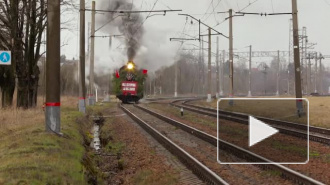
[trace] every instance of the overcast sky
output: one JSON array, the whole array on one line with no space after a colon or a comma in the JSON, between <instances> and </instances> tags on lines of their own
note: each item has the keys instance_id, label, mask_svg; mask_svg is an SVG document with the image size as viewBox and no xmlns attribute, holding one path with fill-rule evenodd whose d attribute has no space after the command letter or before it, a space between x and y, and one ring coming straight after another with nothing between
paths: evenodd
<instances>
[{"instance_id":1,"label":"overcast sky","mask_svg":"<svg viewBox=\"0 0 330 185\"><path fill-rule=\"evenodd\" d=\"M228 21L223 20L229 15L225 14L216 14L213 12L227 11L231 8L235 11L239 11L246 7L245 12L260 12L274 13L291 12L291 0L190 0L133 0L134 4L138 10L151 10L155 2L157 2L153 10L174 9L182 9L182 13L190 14L206 23L225 35L229 35ZM189 38L189 35L194 36L198 36L198 25L194 20L192 25L190 17L186 24L186 17L179 16L177 12L172 13L168 12L165 16L159 15L148 18L143 25L145 30L142 46L136 59L139 64L143 67L153 70L163 66L170 65L175 61L177 52L180 46L180 42L170 42L169 37L182 37ZM251 16L247 15L243 17L235 17L233 22L234 38L234 45L235 51L248 51L247 45L253 45L253 50L260 51L272 51L279 50L288 51L289 45L289 19L293 16L289 15L275 16ZM300 28L307 27L307 33L309 37L309 42L318 43L314 50L325 55L330 55L330 0L298 0L298 19ZM101 69L114 69L120 66L127 60L126 51L119 49L125 46L123 39L114 39L111 49L109 46L109 40L106 38L96 38L96 68ZM74 18L71 23L72 27L70 31L67 30L62 32L62 42L69 44L62 48L62 54L64 54L69 58L78 58L78 40L79 36L76 28L78 26L78 12L73 12L69 15ZM119 34L117 30L112 28L110 23L95 34L100 35ZM220 37L220 49L228 50L228 39ZM196 41L184 42L183 48L192 48L200 43ZM216 37L212 37L212 49L215 53L216 45ZM86 22L90 22L90 12L86 12ZM107 7L99 7L100 0L96 0L97 9L104 9ZM97 21L104 18L102 14L96 14ZM99 21L95 28L99 28L103 24ZM207 34L206 27L202 27L202 32ZM87 6L90 6L91 1L87 1ZM142 14L144 18L148 14Z\"/></svg>"}]
</instances>

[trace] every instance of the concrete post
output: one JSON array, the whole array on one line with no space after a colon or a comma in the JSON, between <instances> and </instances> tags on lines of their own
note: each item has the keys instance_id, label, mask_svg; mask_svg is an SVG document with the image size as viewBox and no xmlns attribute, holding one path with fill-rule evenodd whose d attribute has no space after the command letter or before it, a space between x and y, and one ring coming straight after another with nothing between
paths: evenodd
<instances>
[{"instance_id":1,"label":"concrete post","mask_svg":"<svg viewBox=\"0 0 330 185\"><path fill-rule=\"evenodd\" d=\"M248 97L252 97L251 86L251 82L252 68L251 70L252 64L252 45L250 45L249 48L250 48L249 61L249 88Z\"/></svg>"},{"instance_id":2,"label":"concrete post","mask_svg":"<svg viewBox=\"0 0 330 185\"><path fill-rule=\"evenodd\" d=\"M293 19L293 26L294 46L294 56L295 76L295 86L296 98L302 98L301 78L300 56L299 41L299 32L298 21L298 17L297 0L292 0L292 9L293 15L292 13ZM303 101L297 101L296 103L298 116L299 114L303 112Z\"/></svg>"},{"instance_id":3,"label":"concrete post","mask_svg":"<svg viewBox=\"0 0 330 185\"><path fill-rule=\"evenodd\" d=\"M45 115L46 127L46 131L51 132L60 133L61 128L60 127L60 31L60 0L54 0L48 1L47 16L48 23L47 26L47 46L46 81L46 108Z\"/></svg>"},{"instance_id":4,"label":"concrete post","mask_svg":"<svg viewBox=\"0 0 330 185\"><path fill-rule=\"evenodd\" d=\"M95 88L94 87L94 62L95 56L94 58L95 46L95 13L96 15L95 8L95 1L92 1L92 6L91 19L92 17L91 24L91 40L90 57L90 90L88 98L89 98L89 105L93 105L95 104L95 100L94 93L93 93Z\"/></svg>"},{"instance_id":5,"label":"concrete post","mask_svg":"<svg viewBox=\"0 0 330 185\"><path fill-rule=\"evenodd\" d=\"M86 109L86 98L85 79L85 0L80 0L80 71L79 90L79 111L85 113Z\"/></svg>"},{"instance_id":6,"label":"concrete post","mask_svg":"<svg viewBox=\"0 0 330 185\"><path fill-rule=\"evenodd\" d=\"M280 64L280 51L278 51L278 56L277 61L278 59L277 68L277 73L276 77L277 83L277 89L276 96L279 96L279 78L280 80L279 76Z\"/></svg>"},{"instance_id":7,"label":"concrete post","mask_svg":"<svg viewBox=\"0 0 330 185\"><path fill-rule=\"evenodd\" d=\"M231 99L234 95L234 82L233 77L234 73L233 66L233 57L234 59L233 52L233 14L232 16L233 11L231 8L229 11L229 54L230 72L230 89L229 96ZM234 104L233 100L230 100L228 104L232 106Z\"/></svg>"},{"instance_id":8,"label":"concrete post","mask_svg":"<svg viewBox=\"0 0 330 185\"><path fill-rule=\"evenodd\" d=\"M211 88L211 79L212 75L211 66L211 44L212 46L211 39L211 30L209 27L208 31L209 35L207 36L209 37L208 42L208 48L209 46L208 51L208 87L207 102L211 102L212 101Z\"/></svg>"},{"instance_id":9,"label":"concrete post","mask_svg":"<svg viewBox=\"0 0 330 185\"><path fill-rule=\"evenodd\" d=\"M219 98L220 86L219 88L220 84L220 77L219 73L220 75L219 62L219 37L217 37L217 43L216 58L216 97L217 99Z\"/></svg>"}]
</instances>

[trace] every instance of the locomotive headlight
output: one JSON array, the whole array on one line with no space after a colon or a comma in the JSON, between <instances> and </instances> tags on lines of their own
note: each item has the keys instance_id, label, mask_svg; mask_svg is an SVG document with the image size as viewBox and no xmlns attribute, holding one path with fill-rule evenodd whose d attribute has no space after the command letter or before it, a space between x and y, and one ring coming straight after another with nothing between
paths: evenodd
<instances>
[{"instance_id":1,"label":"locomotive headlight","mask_svg":"<svg viewBox=\"0 0 330 185\"><path fill-rule=\"evenodd\" d=\"M131 70L135 67L134 66L132 63L128 63L127 66L128 69Z\"/></svg>"}]
</instances>

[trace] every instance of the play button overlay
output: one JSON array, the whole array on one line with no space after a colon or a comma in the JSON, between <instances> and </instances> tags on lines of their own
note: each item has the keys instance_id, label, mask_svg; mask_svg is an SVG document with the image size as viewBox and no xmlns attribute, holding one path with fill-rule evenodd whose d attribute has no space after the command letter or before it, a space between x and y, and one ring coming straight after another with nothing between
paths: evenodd
<instances>
[{"instance_id":1,"label":"play button overlay","mask_svg":"<svg viewBox=\"0 0 330 185\"><path fill-rule=\"evenodd\" d=\"M223 98L218 101L217 110L218 108L217 121L217 136L218 140L217 147L217 161L221 164L267 164L271 163L284 164L306 164L309 160L309 103L307 99L284 98Z\"/></svg>"},{"instance_id":2,"label":"play button overlay","mask_svg":"<svg viewBox=\"0 0 330 185\"><path fill-rule=\"evenodd\" d=\"M280 131L276 129L255 118L253 116L249 116L249 147L253 146L258 143L270 137L279 132Z\"/></svg>"}]
</instances>

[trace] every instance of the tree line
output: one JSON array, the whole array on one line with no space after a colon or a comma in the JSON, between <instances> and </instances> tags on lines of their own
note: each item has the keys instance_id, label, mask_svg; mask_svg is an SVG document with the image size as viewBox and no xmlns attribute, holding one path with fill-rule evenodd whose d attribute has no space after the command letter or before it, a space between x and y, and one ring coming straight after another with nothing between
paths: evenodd
<instances>
[{"instance_id":1,"label":"tree line","mask_svg":"<svg viewBox=\"0 0 330 185\"><path fill-rule=\"evenodd\" d=\"M192 94L207 95L207 74L208 66L206 61L200 60L198 55L190 52L182 52L177 60L178 74L178 94ZM271 95L276 95L277 89L277 77L278 59L277 57L273 57L270 62L262 59L257 62L252 59L251 84L252 95L258 96ZM155 72L150 74L145 84L145 93L150 96L162 94L165 95L173 95L175 86L175 64L169 66L165 66ZM308 79L306 65L302 65L302 81L303 93L314 92L315 82L317 85L317 91L328 95L329 80L330 74L326 69L324 65L321 66L321 74L319 68L317 73L315 73L313 65L311 69L311 76L309 89L307 92L306 83L306 79ZM249 89L249 75L248 60L243 58L236 58L234 62L234 94L240 96L247 96ZM295 79L294 74L294 67L293 63L288 64L285 58L280 58L279 75L279 95L294 95L295 91L294 86ZM229 76L229 62L227 58L218 70L223 72L220 78L220 83L222 83L224 96L229 94L230 79ZM211 58L213 62L211 71L212 71L211 85L212 89L212 95L215 95L216 91L216 73L215 58ZM314 76L317 76L316 82Z\"/></svg>"},{"instance_id":2,"label":"tree line","mask_svg":"<svg viewBox=\"0 0 330 185\"><path fill-rule=\"evenodd\" d=\"M35 107L37 103L38 89L38 84L40 77L40 69L38 65L38 62L44 53L41 49L42 45L46 44L44 40L47 23L47 0L2 0L0 3L0 50L4 50L11 51L12 55L12 65L8 66L0 66L0 83L2 107L7 107L12 106L14 97L15 89L17 92L17 107L26 108ZM77 7L72 0L61 0L62 9L62 13L68 10Z\"/></svg>"}]
</instances>

